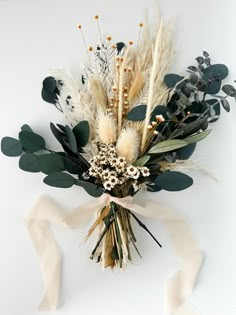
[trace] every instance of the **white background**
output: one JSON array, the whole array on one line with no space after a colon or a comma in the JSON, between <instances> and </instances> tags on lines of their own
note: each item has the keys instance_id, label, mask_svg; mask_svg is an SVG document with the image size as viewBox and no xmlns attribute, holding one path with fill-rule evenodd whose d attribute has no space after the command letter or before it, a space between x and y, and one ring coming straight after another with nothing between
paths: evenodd
<instances>
[{"instance_id":1,"label":"white background","mask_svg":"<svg viewBox=\"0 0 236 315\"><path fill-rule=\"evenodd\" d=\"M88 0L61 1L57 0L0 0L0 137L7 135L16 137L21 125L28 122L35 130L47 138L52 145L57 145L49 133L49 122L63 122L63 117L53 106L42 101L40 96L42 79L50 74L49 69L62 67L76 72L85 55L80 35L76 27L77 23L83 24L87 41L92 44L98 35L93 17L97 13L101 15L101 25L103 33L112 35L115 41L136 40L138 31L137 25L143 18L144 8L149 8L151 12L155 1L143 0L96 1ZM191 173L196 183L186 191L175 193L162 192L154 194L149 193L145 198L161 201L177 209L187 217L206 255L198 284L190 300L204 315L231 315L236 314L235 246L235 187L235 124L236 104L232 99L230 115L222 111L221 119L212 126L213 130L210 136L198 145L194 158L210 170L219 179L218 183L195 171ZM162 307L163 289L167 276L177 268L178 263L167 234L160 224L151 220L144 220L165 247L160 250L156 245L141 229L135 227L138 240L138 245L143 256L142 260L135 256L134 261L125 272L107 270L102 273L100 266L89 260L89 254L93 244L79 246L86 231L66 231L54 228L64 253L62 296L62 307L55 313L59 315L91 315L125 314L136 315L146 314L153 315L163 315ZM18 169L17 158L8 158L0 154L0 287L0 314L9 315L34 315L42 292L42 283L37 258L23 223L24 213L39 193L45 193L55 198L67 208L77 206L84 202L91 200L81 189L58 190L42 184L43 175L26 173ZM232 73L226 82L231 83L236 77L236 61L235 40L236 24L234 19L236 7L234 0L177 0L163 0L159 2L164 17L176 16L176 35L175 33L176 59L172 70L182 73L204 49L210 52L213 62L227 64Z\"/></svg>"}]
</instances>

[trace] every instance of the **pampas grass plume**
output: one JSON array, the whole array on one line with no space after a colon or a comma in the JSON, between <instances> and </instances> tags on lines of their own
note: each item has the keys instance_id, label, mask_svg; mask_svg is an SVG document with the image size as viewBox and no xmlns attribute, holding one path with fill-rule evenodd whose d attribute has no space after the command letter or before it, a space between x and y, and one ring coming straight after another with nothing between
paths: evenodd
<instances>
[{"instance_id":1,"label":"pampas grass plume","mask_svg":"<svg viewBox=\"0 0 236 315\"><path fill-rule=\"evenodd\" d=\"M133 163L138 158L140 146L140 138L138 133L135 129L131 128L126 128L122 130L117 142L117 147L116 145L117 153L118 155L126 158L127 163Z\"/></svg>"},{"instance_id":2,"label":"pampas grass plume","mask_svg":"<svg viewBox=\"0 0 236 315\"><path fill-rule=\"evenodd\" d=\"M100 142L107 144L111 144L116 142L117 134L117 125L114 119L108 114L101 111L98 114L98 120L97 131L98 137Z\"/></svg>"}]
</instances>

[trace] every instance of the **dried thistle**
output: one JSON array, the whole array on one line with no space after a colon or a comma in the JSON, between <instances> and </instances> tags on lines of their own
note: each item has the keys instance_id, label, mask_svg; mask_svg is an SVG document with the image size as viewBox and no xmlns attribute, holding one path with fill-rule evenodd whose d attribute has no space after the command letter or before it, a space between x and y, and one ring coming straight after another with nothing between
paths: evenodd
<instances>
[{"instance_id":1,"label":"dried thistle","mask_svg":"<svg viewBox=\"0 0 236 315\"><path fill-rule=\"evenodd\" d=\"M116 147L118 155L126 158L127 163L132 163L138 158L140 145L140 138L138 132L134 129L130 128L126 128L124 129L123 129L118 139Z\"/></svg>"},{"instance_id":2,"label":"dried thistle","mask_svg":"<svg viewBox=\"0 0 236 315\"><path fill-rule=\"evenodd\" d=\"M99 111L98 115L97 130L97 134L100 142L107 144L110 144L115 143L117 136L117 125L113 117L108 114L101 111Z\"/></svg>"}]
</instances>

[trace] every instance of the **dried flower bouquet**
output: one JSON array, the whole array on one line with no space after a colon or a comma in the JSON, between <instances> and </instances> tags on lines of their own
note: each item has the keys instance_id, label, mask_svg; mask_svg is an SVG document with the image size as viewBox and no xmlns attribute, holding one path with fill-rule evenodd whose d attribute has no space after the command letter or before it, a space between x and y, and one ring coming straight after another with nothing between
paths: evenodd
<instances>
[{"instance_id":1,"label":"dried flower bouquet","mask_svg":"<svg viewBox=\"0 0 236 315\"><path fill-rule=\"evenodd\" d=\"M229 112L228 97L236 97L236 89L231 85L224 85L222 88L224 95L219 95L223 79L228 75L228 68L222 64L212 64L209 54L204 51L202 56L196 58L196 64L188 67L186 75L168 74L174 55L172 34L174 29L171 23L160 22L154 27L150 27L148 20L139 24L140 29L137 44L130 40L128 44L121 42L113 45L111 36L103 38L100 31L99 16L95 16L100 36L97 44L88 48L88 64L84 66L79 79L60 70L55 71L43 81L42 98L53 105L64 114L68 121L68 125L50 124L51 131L62 147L63 151L54 151L46 145L45 140L27 125L22 126L18 139L8 137L2 138L1 149L6 156L20 156L19 166L22 170L30 172L42 172L47 175L43 180L47 185L63 188L68 188L74 185L81 186L93 197L98 197L105 193L118 198L131 197L143 189L153 192L162 190L179 191L188 188L193 182L191 177L178 170L197 167L189 158L195 150L197 142L205 138L210 132L208 125L219 118L221 106ZM157 243L161 246L155 237L133 212L113 201L100 210L94 223L88 232L86 239L96 230L98 231L98 240L90 256L106 267L123 267L131 257L130 245L132 244L139 254L132 226L132 219L136 220L140 226L146 230ZM87 47L81 24L77 26Z\"/></svg>"}]
</instances>

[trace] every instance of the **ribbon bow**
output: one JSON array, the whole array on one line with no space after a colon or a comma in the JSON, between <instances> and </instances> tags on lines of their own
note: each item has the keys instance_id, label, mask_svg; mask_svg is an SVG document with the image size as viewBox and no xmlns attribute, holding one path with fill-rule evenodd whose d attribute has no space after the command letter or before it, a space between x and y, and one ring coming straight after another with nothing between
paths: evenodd
<instances>
[{"instance_id":1,"label":"ribbon bow","mask_svg":"<svg viewBox=\"0 0 236 315\"><path fill-rule=\"evenodd\" d=\"M44 196L38 199L28 213L25 219L25 222L39 258L44 284L45 290L42 301L39 306L39 311L53 311L57 308L60 288L61 262L61 257L58 246L54 238L50 227L50 223L57 224L69 228L80 228L88 223L97 211L99 211L111 202L114 202L125 208L142 216L160 220L164 225L173 243L176 253L180 260L180 270L171 276L166 283L165 296L165 315L201 315L195 308L185 300L190 296L203 260L203 254L199 249L190 227L186 221L174 210L155 202L150 201L146 202L145 207L135 204L132 197L128 196L124 198L113 197L108 194L103 194L101 197L97 198L95 202L84 205L65 214L63 210L56 202L49 198Z\"/></svg>"}]
</instances>

